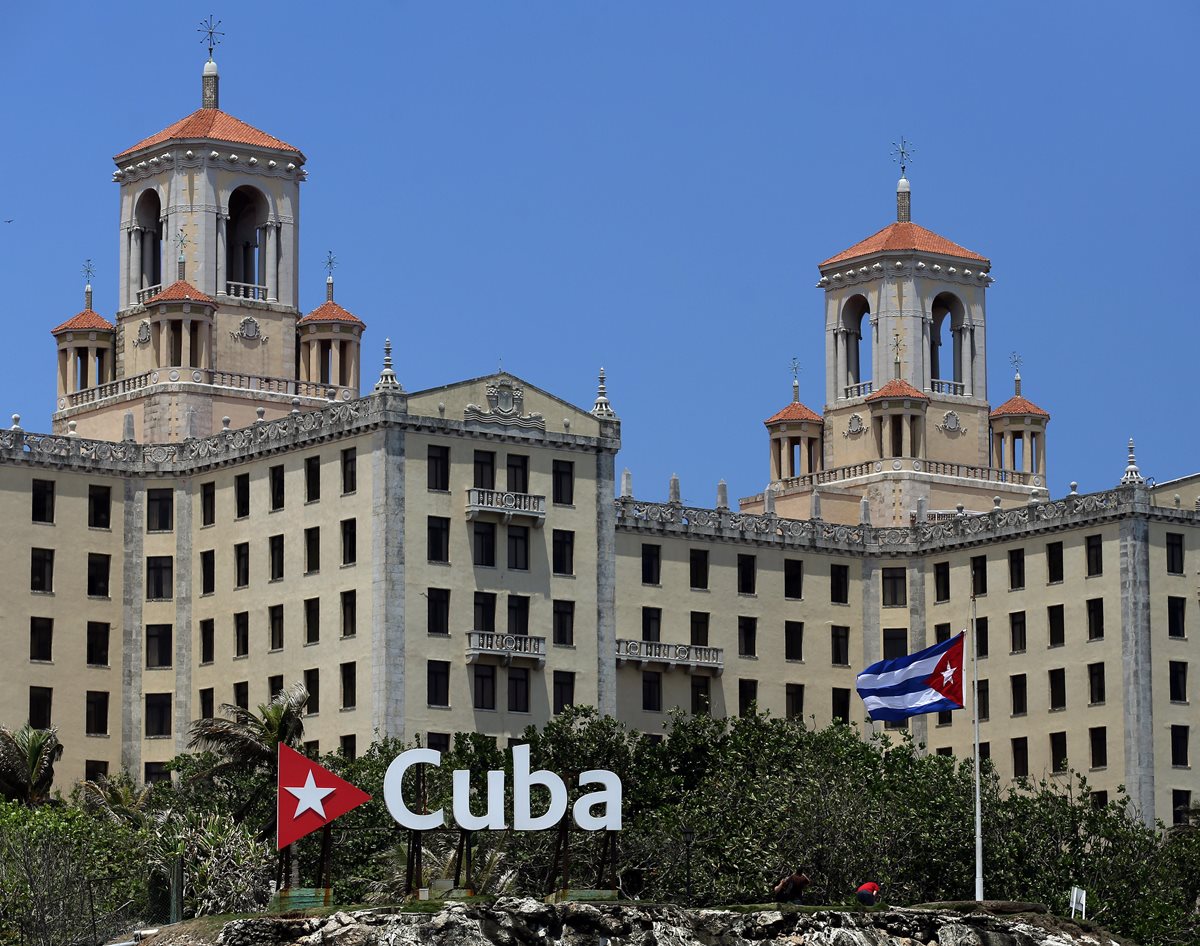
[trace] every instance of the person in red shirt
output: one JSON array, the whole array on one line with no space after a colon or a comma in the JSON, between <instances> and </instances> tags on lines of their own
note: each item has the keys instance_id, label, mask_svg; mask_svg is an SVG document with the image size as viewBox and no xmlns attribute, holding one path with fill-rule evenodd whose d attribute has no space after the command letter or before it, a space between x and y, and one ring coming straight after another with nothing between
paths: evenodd
<instances>
[{"instance_id":1,"label":"person in red shirt","mask_svg":"<svg viewBox=\"0 0 1200 946\"><path fill-rule=\"evenodd\" d=\"M862 904L869 907L874 906L878 902L881 889L879 885L872 881L868 881L860 886L857 891L857 899Z\"/></svg>"}]
</instances>

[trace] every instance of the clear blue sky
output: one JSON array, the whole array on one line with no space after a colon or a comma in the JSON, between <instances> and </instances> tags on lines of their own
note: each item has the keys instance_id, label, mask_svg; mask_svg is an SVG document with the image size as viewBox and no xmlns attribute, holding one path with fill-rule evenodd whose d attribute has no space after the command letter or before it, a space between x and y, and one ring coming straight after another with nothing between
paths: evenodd
<instances>
[{"instance_id":1,"label":"clear blue sky","mask_svg":"<svg viewBox=\"0 0 1200 946\"><path fill-rule=\"evenodd\" d=\"M790 399L790 357L802 360L801 398L819 411L823 401L823 312L815 264L894 220L892 142L903 134L914 142L913 220L991 258L996 282L989 293L989 385L993 405L1011 394L1009 351L1023 352L1026 395L1053 413L1047 445L1052 493L1107 487L1122 474L1125 438L1135 435L1143 473L1163 480L1200 469L1196 440L1198 144L1195 55L1200 9L1195 3L918 3L490 2L213 6L228 35L218 51L222 108L304 150L310 175L302 196L302 297L307 310L323 298L322 257L337 254L338 299L369 323L363 380L374 370L385 334L398 340L397 374L410 391L504 368L583 406L593 401L597 367L606 366L637 495L665 499L669 474L681 474L684 501L711 505L721 476L736 497L760 490L768 477L765 419ZM198 107L204 50L194 29L210 9L173 4L146 9L25 3L6 9L0 220L6 328L2 412L20 411L26 429L48 430L55 386L52 326L82 308L81 261L96 260L96 308L111 318L116 302L118 206L110 156Z\"/></svg>"}]
</instances>

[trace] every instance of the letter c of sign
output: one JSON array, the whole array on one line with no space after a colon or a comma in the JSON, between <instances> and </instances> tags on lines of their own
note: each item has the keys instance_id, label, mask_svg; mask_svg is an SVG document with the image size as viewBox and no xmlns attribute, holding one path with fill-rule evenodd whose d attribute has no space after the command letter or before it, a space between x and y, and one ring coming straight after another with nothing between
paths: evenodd
<instances>
[{"instance_id":1,"label":"letter c of sign","mask_svg":"<svg viewBox=\"0 0 1200 946\"><path fill-rule=\"evenodd\" d=\"M405 803L403 796L403 780L405 773L410 766L420 764L440 766L441 758L440 752L426 748L416 748L404 752L395 758L386 771L383 787L384 799L390 814L401 825L412 830L424 831L437 829L444 825L443 809L427 814L420 814L412 812Z\"/></svg>"}]
</instances>

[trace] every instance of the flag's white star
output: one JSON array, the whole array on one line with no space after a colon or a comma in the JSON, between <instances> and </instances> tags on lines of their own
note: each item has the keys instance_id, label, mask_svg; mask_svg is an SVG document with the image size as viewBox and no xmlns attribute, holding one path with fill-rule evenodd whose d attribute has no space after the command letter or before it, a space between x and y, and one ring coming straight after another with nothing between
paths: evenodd
<instances>
[{"instance_id":1,"label":"flag's white star","mask_svg":"<svg viewBox=\"0 0 1200 946\"><path fill-rule=\"evenodd\" d=\"M306 784L301 787L285 787L285 789L297 799L298 803L294 818L298 818L303 812L311 810L318 814L322 819L326 818L322 801L325 797L334 792L335 788L320 788L315 783L311 768L307 774Z\"/></svg>"},{"instance_id":2,"label":"flag's white star","mask_svg":"<svg viewBox=\"0 0 1200 946\"><path fill-rule=\"evenodd\" d=\"M954 674L957 670L952 665L948 665L942 673L943 679L943 686L949 686L953 681Z\"/></svg>"}]
</instances>

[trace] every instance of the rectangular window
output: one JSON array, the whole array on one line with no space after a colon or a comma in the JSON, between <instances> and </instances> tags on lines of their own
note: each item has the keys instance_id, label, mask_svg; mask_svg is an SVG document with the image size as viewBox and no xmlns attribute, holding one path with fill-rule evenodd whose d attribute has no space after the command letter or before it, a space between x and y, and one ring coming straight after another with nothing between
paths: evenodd
<instances>
[{"instance_id":1,"label":"rectangular window","mask_svg":"<svg viewBox=\"0 0 1200 946\"><path fill-rule=\"evenodd\" d=\"M200 619L199 627L200 664L210 664L214 662L215 654L215 619Z\"/></svg>"},{"instance_id":2,"label":"rectangular window","mask_svg":"<svg viewBox=\"0 0 1200 946\"><path fill-rule=\"evenodd\" d=\"M53 523L55 519L55 485L54 481L35 479L32 482L32 521L42 523Z\"/></svg>"},{"instance_id":3,"label":"rectangular window","mask_svg":"<svg viewBox=\"0 0 1200 946\"><path fill-rule=\"evenodd\" d=\"M214 718L215 704L215 697L213 688L203 688L198 692L199 700L199 717L205 719Z\"/></svg>"},{"instance_id":4,"label":"rectangular window","mask_svg":"<svg viewBox=\"0 0 1200 946\"><path fill-rule=\"evenodd\" d=\"M574 465L573 461L554 460L552 468L552 502L561 505L574 505Z\"/></svg>"},{"instance_id":5,"label":"rectangular window","mask_svg":"<svg viewBox=\"0 0 1200 946\"><path fill-rule=\"evenodd\" d=\"M1065 669L1057 668L1048 671L1050 702L1050 710L1061 710L1066 708Z\"/></svg>"},{"instance_id":6,"label":"rectangular window","mask_svg":"<svg viewBox=\"0 0 1200 946\"><path fill-rule=\"evenodd\" d=\"M801 719L804 714L804 685L788 683L785 690L785 713L787 719Z\"/></svg>"},{"instance_id":7,"label":"rectangular window","mask_svg":"<svg viewBox=\"0 0 1200 946\"><path fill-rule=\"evenodd\" d=\"M642 607L642 641L657 642L661 640L662 612L660 608Z\"/></svg>"},{"instance_id":8,"label":"rectangular window","mask_svg":"<svg viewBox=\"0 0 1200 946\"><path fill-rule=\"evenodd\" d=\"M426 746L429 748L444 754L450 752L451 742L450 734L446 733L429 731L426 735Z\"/></svg>"},{"instance_id":9,"label":"rectangular window","mask_svg":"<svg viewBox=\"0 0 1200 946\"><path fill-rule=\"evenodd\" d=\"M743 657L757 657L757 619L749 616L738 616L738 656Z\"/></svg>"},{"instance_id":10,"label":"rectangular window","mask_svg":"<svg viewBox=\"0 0 1200 946\"><path fill-rule=\"evenodd\" d=\"M990 719L990 688L988 680L983 679L978 681L978 712L980 720L986 720Z\"/></svg>"},{"instance_id":11,"label":"rectangular window","mask_svg":"<svg viewBox=\"0 0 1200 946\"><path fill-rule=\"evenodd\" d=\"M495 452L476 450L474 454L474 477L473 484L475 488L491 490L495 488Z\"/></svg>"},{"instance_id":12,"label":"rectangular window","mask_svg":"<svg viewBox=\"0 0 1200 946\"><path fill-rule=\"evenodd\" d=\"M146 668L168 668L172 666L172 624L151 624L146 626Z\"/></svg>"},{"instance_id":13,"label":"rectangular window","mask_svg":"<svg viewBox=\"0 0 1200 946\"><path fill-rule=\"evenodd\" d=\"M757 569L756 556L751 554L738 554L737 559L737 589L739 594L756 594Z\"/></svg>"},{"instance_id":14,"label":"rectangular window","mask_svg":"<svg viewBox=\"0 0 1200 946\"><path fill-rule=\"evenodd\" d=\"M530 681L528 668L511 666L508 670L508 708L509 712L529 713L529 703Z\"/></svg>"},{"instance_id":15,"label":"rectangular window","mask_svg":"<svg viewBox=\"0 0 1200 946\"><path fill-rule=\"evenodd\" d=\"M427 701L429 706L449 707L449 661L429 660L427 664Z\"/></svg>"},{"instance_id":16,"label":"rectangular window","mask_svg":"<svg viewBox=\"0 0 1200 946\"><path fill-rule=\"evenodd\" d=\"M472 667L473 675L473 705L475 709L494 710L496 706L496 667L492 665L485 665L477 664Z\"/></svg>"},{"instance_id":17,"label":"rectangular window","mask_svg":"<svg viewBox=\"0 0 1200 946\"><path fill-rule=\"evenodd\" d=\"M473 605L474 611L473 630L487 633L496 632L496 594L488 592L477 592L474 595Z\"/></svg>"},{"instance_id":18,"label":"rectangular window","mask_svg":"<svg viewBox=\"0 0 1200 946\"><path fill-rule=\"evenodd\" d=\"M940 623L935 625L935 643L944 643L950 640L952 627L951 623Z\"/></svg>"},{"instance_id":19,"label":"rectangular window","mask_svg":"<svg viewBox=\"0 0 1200 946\"><path fill-rule=\"evenodd\" d=\"M89 553L87 568L87 595L93 597L109 597L110 556L105 554Z\"/></svg>"},{"instance_id":20,"label":"rectangular window","mask_svg":"<svg viewBox=\"0 0 1200 946\"><path fill-rule=\"evenodd\" d=\"M356 736L352 734L348 734L340 737L339 744L339 750L342 756L347 760L353 760L357 758L357 743Z\"/></svg>"},{"instance_id":21,"label":"rectangular window","mask_svg":"<svg viewBox=\"0 0 1200 946\"><path fill-rule=\"evenodd\" d=\"M1169 661L1169 698L1172 703L1184 703L1188 702L1187 689L1187 681L1188 663L1181 661Z\"/></svg>"},{"instance_id":22,"label":"rectangular window","mask_svg":"<svg viewBox=\"0 0 1200 946\"><path fill-rule=\"evenodd\" d=\"M1168 636L1172 638L1186 638L1185 618L1186 598L1182 597L1170 596L1167 601L1168 621Z\"/></svg>"},{"instance_id":23,"label":"rectangular window","mask_svg":"<svg viewBox=\"0 0 1200 946\"><path fill-rule=\"evenodd\" d=\"M882 571L882 583L883 605L887 607L907 606L906 587L906 568L890 568L884 567Z\"/></svg>"},{"instance_id":24,"label":"rectangular window","mask_svg":"<svg viewBox=\"0 0 1200 946\"><path fill-rule=\"evenodd\" d=\"M1190 731L1188 725L1172 725L1170 729L1171 733L1171 764L1175 767L1189 767L1189 735Z\"/></svg>"},{"instance_id":25,"label":"rectangular window","mask_svg":"<svg viewBox=\"0 0 1200 946\"><path fill-rule=\"evenodd\" d=\"M1047 584L1062 583L1064 576L1064 547L1062 541L1047 543L1046 548L1047 576Z\"/></svg>"},{"instance_id":26,"label":"rectangular window","mask_svg":"<svg viewBox=\"0 0 1200 946\"><path fill-rule=\"evenodd\" d=\"M1180 575L1184 574L1184 534L1172 533L1167 533L1165 538L1166 550L1166 569L1169 574Z\"/></svg>"},{"instance_id":27,"label":"rectangular window","mask_svg":"<svg viewBox=\"0 0 1200 946\"><path fill-rule=\"evenodd\" d=\"M738 694L739 716L746 717L756 712L756 704L758 696L758 681L753 679L738 679Z\"/></svg>"},{"instance_id":28,"label":"rectangular window","mask_svg":"<svg viewBox=\"0 0 1200 946\"><path fill-rule=\"evenodd\" d=\"M304 529L305 551L305 574L317 573L320 569L320 526L315 526Z\"/></svg>"},{"instance_id":29,"label":"rectangular window","mask_svg":"<svg viewBox=\"0 0 1200 946\"><path fill-rule=\"evenodd\" d=\"M1059 604L1047 607L1048 635L1048 647L1054 647L1065 646L1065 625L1064 606Z\"/></svg>"},{"instance_id":30,"label":"rectangular window","mask_svg":"<svg viewBox=\"0 0 1200 946\"><path fill-rule=\"evenodd\" d=\"M151 785L161 783L170 783L171 779L171 774L166 763L160 762L146 762L144 765L144 777L143 781L145 785Z\"/></svg>"},{"instance_id":31,"label":"rectangular window","mask_svg":"<svg viewBox=\"0 0 1200 946\"><path fill-rule=\"evenodd\" d=\"M474 522L473 527L473 563L477 566L493 567L496 563L496 524L489 522Z\"/></svg>"},{"instance_id":32,"label":"rectangular window","mask_svg":"<svg viewBox=\"0 0 1200 946\"><path fill-rule=\"evenodd\" d=\"M450 477L450 450L448 446L430 445L427 450L427 489L431 491L449 491Z\"/></svg>"},{"instance_id":33,"label":"rectangular window","mask_svg":"<svg viewBox=\"0 0 1200 946\"><path fill-rule=\"evenodd\" d=\"M553 622L552 626L553 638L553 644L561 646L574 646L574 638L575 602L568 600L553 600Z\"/></svg>"},{"instance_id":34,"label":"rectangular window","mask_svg":"<svg viewBox=\"0 0 1200 946\"><path fill-rule=\"evenodd\" d=\"M1011 740L1013 767L1013 771L1014 777L1027 777L1029 773L1028 756L1028 742L1027 737L1018 737Z\"/></svg>"},{"instance_id":35,"label":"rectangular window","mask_svg":"<svg viewBox=\"0 0 1200 946\"><path fill-rule=\"evenodd\" d=\"M849 723L850 719L850 690L846 688L840 688L834 687L831 692L832 716L833 722Z\"/></svg>"},{"instance_id":36,"label":"rectangular window","mask_svg":"<svg viewBox=\"0 0 1200 946\"><path fill-rule=\"evenodd\" d=\"M271 511L277 511L284 508L285 502L284 465L274 465L269 468L268 482L269 486L270 506Z\"/></svg>"},{"instance_id":37,"label":"rectangular window","mask_svg":"<svg viewBox=\"0 0 1200 946\"><path fill-rule=\"evenodd\" d=\"M99 529L111 529L111 490L109 486L89 485L88 500L88 527Z\"/></svg>"},{"instance_id":38,"label":"rectangular window","mask_svg":"<svg viewBox=\"0 0 1200 946\"><path fill-rule=\"evenodd\" d=\"M451 593L449 589L429 588L426 593L427 603L427 634L447 636L450 632L449 619L450 599Z\"/></svg>"},{"instance_id":39,"label":"rectangular window","mask_svg":"<svg viewBox=\"0 0 1200 946\"><path fill-rule=\"evenodd\" d=\"M200 590L201 595L209 595L215 593L215 550L201 550L200 557L201 585Z\"/></svg>"},{"instance_id":40,"label":"rectangular window","mask_svg":"<svg viewBox=\"0 0 1200 946\"><path fill-rule=\"evenodd\" d=\"M249 583L249 576L250 554L248 542L234 544L234 588L240 588L247 587Z\"/></svg>"},{"instance_id":41,"label":"rectangular window","mask_svg":"<svg viewBox=\"0 0 1200 946\"><path fill-rule=\"evenodd\" d=\"M1049 734L1052 772L1061 773L1067 771L1067 736L1065 732L1053 732Z\"/></svg>"},{"instance_id":42,"label":"rectangular window","mask_svg":"<svg viewBox=\"0 0 1200 946\"><path fill-rule=\"evenodd\" d=\"M268 684L267 689L269 699L273 700L278 693L282 692L284 685L284 679L283 675L273 675L268 677Z\"/></svg>"},{"instance_id":43,"label":"rectangular window","mask_svg":"<svg viewBox=\"0 0 1200 946\"><path fill-rule=\"evenodd\" d=\"M234 623L234 657L246 657L249 652L249 612L238 612L233 615Z\"/></svg>"},{"instance_id":44,"label":"rectangular window","mask_svg":"<svg viewBox=\"0 0 1200 946\"><path fill-rule=\"evenodd\" d=\"M515 635L528 635L529 627L529 596L509 594L507 601L507 633Z\"/></svg>"},{"instance_id":45,"label":"rectangular window","mask_svg":"<svg viewBox=\"0 0 1200 946\"><path fill-rule=\"evenodd\" d=\"M30 617L30 644L29 657L30 661L49 662L53 660L53 619L44 617Z\"/></svg>"},{"instance_id":46,"label":"rectangular window","mask_svg":"<svg viewBox=\"0 0 1200 946\"><path fill-rule=\"evenodd\" d=\"M1090 535L1085 538L1086 564L1087 573L1089 577L1101 575L1103 571L1102 535Z\"/></svg>"},{"instance_id":47,"label":"rectangular window","mask_svg":"<svg viewBox=\"0 0 1200 946\"><path fill-rule=\"evenodd\" d=\"M690 646L709 646L710 613L693 611L690 615Z\"/></svg>"},{"instance_id":48,"label":"rectangular window","mask_svg":"<svg viewBox=\"0 0 1200 946\"><path fill-rule=\"evenodd\" d=\"M317 715L320 710L320 678L319 669L314 668L304 670L304 684L308 694L308 698L305 708L305 715Z\"/></svg>"},{"instance_id":49,"label":"rectangular window","mask_svg":"<svg viewBox=\"0 0 1200 946\"><path fill-rule=\"evenodd\" d=\"M269 641L269 650L273 651L282 650L284 646L284 609L282 603L268 607Z\"/></svg>"},{"instance_id":50,"label":"rectangular window","mask_svg":"<svg viewBox=\"0 0 1200 946\"><path fill-rule=\"evenodd\" d=\"M1108 791L1092 791L1090 794L1090 799L1093 807L1097 809L1102 809L1106 807L1108 803Z\"/></svg>"},{"instance_id":51,"label":"rectangular window","mask_svg":"<svg viewBox=\"0 0 1200 946\"><path fill-rule=\"evenodd\" d=\"M1104 638L1104 604L1103 599L1089 599L1086 603L1088 630L1088 640L1098 640Z\"/></svg>"},{"instance_id":52,"label":"rectangular window","mask_svg":"<svg viewBox=\"0 0 1200 946\"><path fill-rule=\"evenodd\" d=\"M357 621L356 590L348 590L341 593L341 637L346 638L356 637Z\"/></svg>"},{"instance_id":53,"label":"rectangular window","mask_svg":"<svg viewBox=\"0 0 1200 946\"><path fill-rule=\"evenodd\" d=\"M341 469L342 495L355 493L357 489L357 451L354 447L342 449L341 454Z\"/></svg>"},{"instance_id":54,"label":"rectangular window","mask_svg":"<svg viewBox=\"0 0 1200 946\"><path fill-rule=\"evenodd\" d=\"M86 662L90 666L109 666L109 648L110 624L101 622L87 622Z\"/></svg>"},{"instance_id":55,"label":"rectangular window","mask_svg":"<svg viewBox=\"0 0 1200 946\"><path fill-rule=\"evenodd\" d=\"M784 595L786 599L803 599L803 560L789 559L784 559Z\"/></svg>"},{"instance_id":56,"label":"rectangular window","mask_svg":"<svg viewBox=\"0 0 1200 946\"><path fill-rule=\"evenodd\" d=\"M1012 716L1021 716L1026 715L1028 710L1027 697L1027 680L1025 674L1018 674L1010 676L1011 705Z\"/></svg>"},{"instance_id":57,"label":"rectangular window","mask_svg":"<svg viewBox=\"0 0 1200 946\"><path fill-rule=\"evenodd\" d=\"M710 678L706 675L695 674L690 677L691 711L692 715L707 715L710 710L711 703Z\"/></svg>"},{"instance_id":58,"label":"rectangular window","mask_svg":"<svg viewBox=\"0 0 1200 946\"><path fill-rule=\"evenodd\" d=\"M347 710L356 708L357 702L357 675L355 662L345 662L340 665L341 687L341 708Z\"/></svg>"},{"instance_id":59,"label":"rectangular window","mask_svg":"<svg viewBox=\"0 0 1200 946\"><path fill-rule=\"evenodd\" d=\"M158 488L146 490L147 532L168 532L173 530L173 506L174 490L170 488Z\"/></svg>"},{"instance_id":60,"label":"rectangular window","mask_svg":"<svg viewBox=\"0 0 1200 946\"><path fill-rule=\"evenodd\" d=\"M987 560L985 555L979 556L973 556L970 560L970 564L972 584L972 594L976 596L987 595Z\"/></svg>"},{"instance_id":61,"label":"rectangular window","mask_svg":"<svg viewBox=\"0 0 1200 946\"><path fill-rule=\"evenodd\" d=\"M830 597L831 603L848 604L849 592L849 565L831 564L830 569Z\"/></svg>"},{"instance_id":62,"label":"rectangular window","mask_svg":"<svg viewBox=\"0 0 1200 946\"><path fill-rule=\"evenodd\" d=\"M315 598L304 599L304 612L305 644L317 644L320 639L320 598Z\"/></svg>"},{"instance_id":63,"label":"rectangular window","mask_svg":"<svg viewBox=\"0 0 1200 946\"><path fill-rule=\"evenodd\" d=\"M553 713L558 714L568 707L574 705L575 697L574 693L575 687L575 673L567 671L553 671Z\"/></svg>"},{"instance_id":64,"label":"rectangular window","mask_svg":"<svg viewBox=\"0 0 1200 946\"><path fill-rule=\"evenodd\" d=\"M269 577L271 581L281 580L284 576L284 535L271 535L268 540L269 552Z\"/></svg>"},{"instance_id":65,"label":"rectangular window","mask_svg":"<svg viewBox=\"0 0 1200 946\"><path fill-rule=\"evenodd\" d=\"M150 693L145 695L145 736L150 737L169 737L172 733L172 723L173 693Z\"/></svg>"},{"instance_id":66,"label":"rectangular window","mask_svg":"<svg viewBox=\"0 0 1200 946\"><path fill-rule=\"evenodd\" d=\"M949 562L939 562L934 565L935 588L935 602L945 602L950 600L950 566Z\"/></svg>"},{"instance_id":67,"label":"rectangular window","mask_svg":"<svg viewBox=\"0 0 1200 946\"><path fill-rule=\"evenodd\" d=\"M904 628L883 628L883 659L894 659L905 656L908 652L908 630Z\"/></svg>"},{"instance_id":68,"label":"rectangular window","mask_svg":"<svg viewBox=\"0 0 1200 946\"><path fill-rule=\"evenodd\" d=\"M1103 704L1106 700L1105 666L1103 662L1088 664L1089 698L1090 704Z\"/></svg>"},{"instance_id":69,"label":"rectangular window","mask_svg":"<svg viewBox=\"0 0 1200 946\"><path fill-rule=\"evenodd\" d=\"M173 558L169 556L151 556L146 558L146 600L170 600L173 596Z\"/></svg>"},{"instance_id":70,"label":"rectangular window","mask_svg":"<svg viewBox=\"0 0 1200 946\"><path fill-rule=\"evenodd\" d=\"M831 628L831 663L836 666L849 666L849 627L834 625Z\"/></svg>"},{"instance_id":71,"label":"rectangular window","mask_svg":"<svg viewBox=\"0 0 1200 946\"><path fill-rule=\"evenodd\" d=\"M30 686L29 691L29 725L36 729L47 729L52 727L52 688L36 686Z\"/></svg>"},{"instance_id":72,"label":"rectangular window","mask_svg":"<svg viewBox=\"0 0 1200 946\"><path fill-rule=\"evenodd\" d=\"M1023 548L1009 550L1008 555L1010 590L1019 590L1025 588L1025 554Z\"/></svg>"},{"instance_id":73,"label":"rectangular window","mask_svg":"<svg viewBox=\"0 0 1200 946\"><path fill-rule=\"evenodd\" d=\"M507 554L508 568L514 570L529 570L530 529L526 526L508 525L507 530Z\"/></svg>"},{"instance_id":74,"label":"rectangular window","mask_svg":"<svg viewBox=\"0 0 1200 946\"><path fill-rule=\"evenodd\" d=\"M976 656L981 659L989 656L989 626L987 617L978 617L975 622L975 632Z\"/></svg>"},{"instance_id":75,"label":"rectangular window","mask_svg":"<svg viewBox=\"0 0 1200 946\"><path fill-rule=\"evenodd\" d=\"M243 681L233 683L233 705L234 705L244 710L248 709L249 699L249 693L248 682Z\"/></svg>"},{"instance_id":76,"label":"rectangular window","mask_svg":"<svg viewBox=\"0 0 1200 946\"><path fill-rule=\"evenodd\" d=\"M321 494L321 460L319 456L309 456L304 460L305 482L305 502L310 503L319 501Z\"/></svg>"},{"instance_id":77,"label":"rectangular window","mask_svg":"<svg viewBox=\"0 0 1200 946\"><path fill-rule=\"evenodd\" d=\"M1089 736L1092 768L1103 768L1107 766L1107 744L1106 727L1090 727Z\"/></svg>"},{"instance_id":78,"label":"rectangular window","mask_svg":"<svg viewBox=\"0 0 1200 946\"><path fill-rule=\"evenodd\" d=\"M201 484L201 526L210 526L215 523L216 501L216 483L209 481Z\"/></svg>"},{"instance_id":79,"label":"rectangular window","mask_svg":"<svg viewBox=\"0 0 1200 946\"><path fill-rule=\"evenodd\" d=\"M250 513L250 478L248 473L235 475L234 482L235 514L236 519L247 518Z\"/></svg>"},{"instance_id":80,"label":"rectangular window","mask_svg":"<svg viewBox=\"0 0 1200 946\"><path fill-rule=\"evenodd\" d=\"M444 517L430 516L427 519L427 557L430 562L449 563L449 557L450 520Z\"/></svg>"},{"instance_id":81,"label":"rectangular window","mask_svg":"<svg viewBox=\"0 0 1200 946\"><path fill-rule=\"evenodd\" d=\"M690 588L697 590L707 590L709 586L709 551L704 549L691 549L689 553Z\"/></svg>"},{"instance_id":82,"label":"rectangular window","mask_svg":"<svg viewBox=\"0 0 1200 946\"><path fill-rule=\"evenodd\" d=\"M644 711L658 712L662 710L662 673L654 671L643 671L642 676L642 706Z\"/></svg>"},{"instance_id":83,"label":"rectangular window","mask_svg":"<svg viewBox=\"0 0 1200 946\"><path fill-rule=\"evenodd\" d=\"M1026 624L1025 611L1010 613L1010 626L1011 648L1012 653L1022 653L1026 651L1027 645Z\"/></svg>"},{"instance_id":84,"label":"rectangular window","mask_svg":"<svg viewBox=\"0 0 1200 946\"><path fill-rule=\"evenodd\" d=\"M575 533L571 531L553 529L552 546L553 570L554 574L574 575L574 545Z\"/></svg>"},{"instance_id":85,"label":"rectangular window","mask_svg":"<svg viewBox=\"0 0 1200 946\"><path fill-rule=\"evenodd\" d=\"M357 560L357 537L356 518L341 520L342 565L354 565Z\"/></svg>"},{"instance_id":86,"label":"rectangular window","mask_svg":"<svg viewBox=\"0 0 1200 946\"><path fill-rule=\"evenodd\" d=\"M804 626L803 622L795 621L785 621L785 659L789 661L803 661L803 646Z\"/></svg>"},{"instance_id":87,"label":"rectangular window","mask_svg":"<svg viewBox=\"0 0 1200 946\"><path fill-rule=\"evenodd\" d=\"M54 550L49 549L31 548L31 569L30 590L36 592L54 592Z\"/></svg>"},{"instance_id":88,"label":"rectangular window","mask_svg":"<svg viewBox=\"0 0 1200 946\"><path fill-rule=\"evenodd\" d=\"M1172 823L1176 825L1185 825L1190 823L1190 817L1192 793L1187 790L1172 790L1172 808L1173 816Z\"/></svg>"},{"instance_id":89,"label":"rectangular window","mask_svg":"<svg viewBox=\"0 0 1200 946\"><path fill-rule=\"evenodd\" d=\"M510 454L506 458L506 470L507 488L509 492L520 493L529 493L529 459L528 455Z\"/></svg>"},{"instance_id":90,"label":"rectangular window","mask_svg":"<svg viewBox=\"0 0 1200 946\"><path fill-rule=\"evenodd\" d=\"M658 585L661 583L661 545L642 543L641 548L642 584Z\"/></svg>"}]
</instances>

